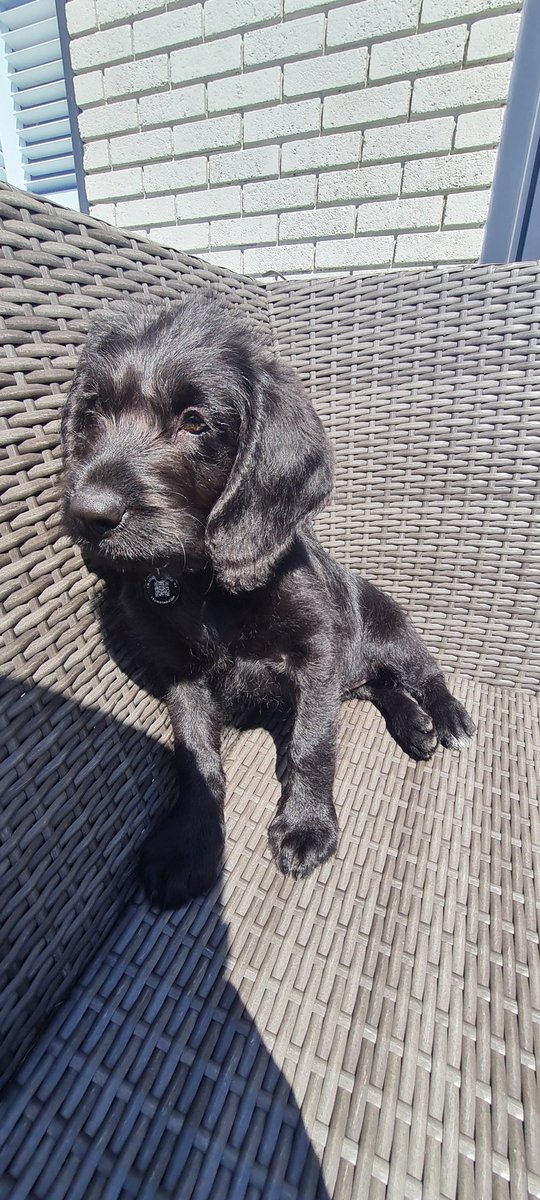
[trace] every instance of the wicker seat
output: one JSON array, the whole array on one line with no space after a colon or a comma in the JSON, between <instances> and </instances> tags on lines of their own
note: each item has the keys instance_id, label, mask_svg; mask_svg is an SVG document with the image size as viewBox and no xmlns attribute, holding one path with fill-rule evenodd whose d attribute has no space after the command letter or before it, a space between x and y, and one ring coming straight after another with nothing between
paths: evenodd
<instances>
[{"instance_id":1,"label":"wicker seat","mask_svg":"<svg viewBox=\"0 0 540 1200\"><path fill-rule=\"evenodd\" d=\"M540 1196L540 1113L536 1067L540 1036L538 740L538 465L540 265L528 264L265 283L239 277L1 185L1 334L3 537L2 549L4 746L0 859L2 939L0 1197L12 1200L316 1200ZM336 798L342 833L338 856L302 884L281 878L270 859L265 832L277 798L286 721L227 735L227 854L223 877L213 893L173 915L153 912L134 887L138 845L173 787L167 714L136 679L137 665L116 662L104 648L94 603L99 588L58 526L59 414L90 312L115 297L146 292L166 299L205 285L226 294L296 365L335 443L337 474L333 503L319 520L320 537L334 554L404 603L479 725L474 745L460 754L439 750L430 763L412 763L389 738L379 714L366 703L346 703L342 711Z\"/></svg>"}]
</instances>

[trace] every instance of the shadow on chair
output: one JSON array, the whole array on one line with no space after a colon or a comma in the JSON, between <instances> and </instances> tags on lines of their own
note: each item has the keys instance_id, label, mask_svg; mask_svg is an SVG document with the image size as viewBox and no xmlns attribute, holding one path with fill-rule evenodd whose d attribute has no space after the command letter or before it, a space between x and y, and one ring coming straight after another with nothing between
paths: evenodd
<instances>
[{"instance_id":1,"label":"shadow on chair","mask_svg":"<svg viewBox=\"0 0 540 1200\"><path fill-rule=\"evenodd\" d=\"M37 1200L113 1200L117 1198L207 1200L329 1200L321 1170L290 1087L227 975L228 936L221 905L221 885L177 913L158 914L138 895L133 899L137 849L174 783L171 751L136 727L33 684L5 680L2 687L7 753L3 766L5 807L1 853L3 947L0 1022L4 1076L11 1076L0 1109L0 1195Z\"/></svg>"}]
</instances>

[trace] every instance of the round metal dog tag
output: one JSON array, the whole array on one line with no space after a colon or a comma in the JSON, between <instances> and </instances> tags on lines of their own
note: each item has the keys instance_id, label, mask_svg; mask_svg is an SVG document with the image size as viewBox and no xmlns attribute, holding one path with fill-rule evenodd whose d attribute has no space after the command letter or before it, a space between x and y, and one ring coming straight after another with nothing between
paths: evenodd
<instances>
[{"instance_id":1,"label":"round metal dog tag","mask_svg":"<svg viewBox=\"0 0 540 1200\"><path fill-rule=\"evenodd\" d=\"M150 575L145 578L144 587L147 598L153 603L159 605L170 605L174 603L178 600L180 593L180 587L177 579L168 575Z\"/></svg>"}]
</instances>

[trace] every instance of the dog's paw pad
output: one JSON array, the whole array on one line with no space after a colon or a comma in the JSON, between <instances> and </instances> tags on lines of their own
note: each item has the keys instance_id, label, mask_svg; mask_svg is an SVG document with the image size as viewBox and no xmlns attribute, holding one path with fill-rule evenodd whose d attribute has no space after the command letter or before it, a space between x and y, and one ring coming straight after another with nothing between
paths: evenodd
<instances>
[{"instance_id":1,"label":"dog's paw pad","mask_svg":"<svg viewBox=\"0 0 540 1200\"><path fill-rule=\"evenodd\" d=\"M454 749L462 749L468 745L475 731L475 724L462 704L453 697L451 697L441 705L432 713L439 740L444 747Z\"/></svg>"},{"instance_id":2,"label":"dog's paw pad","mask_svg":"<svg viewBox=\"0 0 540 1200\"><path fill-rule=\"evenodd\" d=\"M272 853L277 866L284 875L291 875L297 879L307 877L323 862L333 855L337 848L339 831L336 817L330 814L327 816L317 817L299 822L290 822L285 815L277 816L270 825L268 833Z\"/></svg>"}]
</instances>

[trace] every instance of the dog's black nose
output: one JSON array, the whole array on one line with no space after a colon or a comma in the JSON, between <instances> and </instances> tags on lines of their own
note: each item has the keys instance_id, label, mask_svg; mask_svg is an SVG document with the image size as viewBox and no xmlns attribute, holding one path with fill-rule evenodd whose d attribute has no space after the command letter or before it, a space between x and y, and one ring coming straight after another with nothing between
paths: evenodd
<instances>
[{"instance_id":1,"label":"dog's black nose","mask_svg":"<svg viewBox=\"0 0 540 1200\"><path fill-rule=\"evenodd\" d=\"M118 526L121 521L125 511L125 505L119 496L108 489L88 484L78 489L71 500L70 507L71 516L81 528L85 536L91 539L98 539Z\"/></svg>"}]
</instances>

